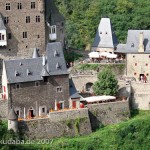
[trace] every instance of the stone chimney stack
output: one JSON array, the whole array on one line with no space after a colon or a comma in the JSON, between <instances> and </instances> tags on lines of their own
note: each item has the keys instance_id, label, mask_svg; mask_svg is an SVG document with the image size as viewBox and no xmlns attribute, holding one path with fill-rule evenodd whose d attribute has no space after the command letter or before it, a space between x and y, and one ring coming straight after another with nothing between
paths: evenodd
<instances>
[{"instance_id":1,"label":"stone chimney stack","mask_svg":"<svg viewBox=\"0 0 150 150\"><path fill-rule=\"evenodd\" d=\"M144 43L143 45L144 40L144 36L143 32L140 32L139 37L139 43L138 52L144 52Z\"/></svg>"}]
</instances>

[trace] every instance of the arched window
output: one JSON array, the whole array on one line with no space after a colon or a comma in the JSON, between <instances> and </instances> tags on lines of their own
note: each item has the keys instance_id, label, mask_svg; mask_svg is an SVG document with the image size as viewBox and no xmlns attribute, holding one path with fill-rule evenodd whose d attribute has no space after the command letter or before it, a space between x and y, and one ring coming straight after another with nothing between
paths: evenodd
<instances>
[{"instance_id":1,"label":"arched window","mask_svg":"<svg viewBox=\"0 0 150 150\"><path fill-rule=\"evenodd\" d=\"M89 82L86 84L86 91L90 92L92 89L93 83Z\"/></svg>"}]
</instances>

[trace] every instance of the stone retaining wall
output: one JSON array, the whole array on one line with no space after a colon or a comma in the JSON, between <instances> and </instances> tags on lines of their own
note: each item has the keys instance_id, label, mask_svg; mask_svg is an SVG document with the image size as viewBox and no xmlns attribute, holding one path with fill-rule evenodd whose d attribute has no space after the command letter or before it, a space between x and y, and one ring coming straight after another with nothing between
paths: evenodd
<instances>
[{"instance_id":1,"label":"stone retaining wall","mask_svg":"<svg viewBox=\"0 0 150 150\"><path fill-rule=\"evenodd\" d=\"M91 124L92 129L94 130L100 127L101 126L105 125L118 123L125 120L129 118L130 115L129 102L130 101L126 100L124 101L120 101L112 102L97 104L88 105L89 111L89 113Z\"/></svg>"},{"instance_id":2,"label":"stone retaining wall","mask_svg":"<svg viewBox=\"0 0 150 150\"><path fill-rule=\"evenodd\" d=\"M62 112L58 112L50 113L49 118L39 119L27 121L20 121L19 124L19 130L24 133L27 138L34 139L45 139L57 137L67 136L72 137L78 135L83 135L90 134L91 132L91 126L88 113L88 109L77 109L79 110L66 111Z\"/></svg>"}]
</instances>

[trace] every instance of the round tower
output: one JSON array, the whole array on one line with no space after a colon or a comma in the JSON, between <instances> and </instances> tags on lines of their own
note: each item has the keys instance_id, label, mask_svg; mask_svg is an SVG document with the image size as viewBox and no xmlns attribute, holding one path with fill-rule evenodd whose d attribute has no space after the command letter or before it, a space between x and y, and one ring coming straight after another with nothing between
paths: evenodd
<instances>
[{"instance_id":1,"label":"round tower","mask_svg":"<svg viewBox=\"0 0 150 150\"><path fill-rule=\"evenodd\" d=\"M45 2L44 1L46 0L38 0L38 11L39 9L40 13L44 13L45 9Z\"/></svg>"},{"instance_id":2,"label":"round tower","mask_svg":"<svg viewBox=\"0 0 150 150\"><path fill-rule=\"evenodd\" d=\"M13 108L12 108L9 113L8 118L8 130L12 129L13 130L15 131L13 132L18 132L18 117Z\"/></svg>"}]
</instances>

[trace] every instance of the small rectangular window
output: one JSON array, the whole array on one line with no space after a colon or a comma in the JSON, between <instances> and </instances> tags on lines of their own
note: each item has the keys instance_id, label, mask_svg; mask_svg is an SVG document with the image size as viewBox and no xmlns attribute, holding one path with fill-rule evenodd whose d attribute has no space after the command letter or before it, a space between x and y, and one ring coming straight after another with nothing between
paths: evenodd
<instances>
[{"instance_id":1,"label":"small rectangular window","mask_svg":"<svg viewBox=\"0 0 150 150\"><path fill-rule=\"evenodd\" d=\"M45 108L42 108L42 113L45 113Z\"/></svg>"},{"instance_id":2,"label":"small rectangular window","mask_svg":"<svg viewBox=\"0 0 150 150\"><path fill-rule=\"evenodd\" d=\"M62 91L62 87L57 87L56 90L57 93L61 93Z\"/></svg>"},{"instance_id":3,"label":"small rectangular window","mask_svg":"<svg viewBox=\"0 0 150 150\"><path fill-rule=\"evenodd\" d=\"M27 32L23 32L23 38L27 38Z\"/></svg>"},{"instance_id":4,"label":"small rectangular window","mask_svg":"<svg viewBox=\"0 0 150 150\"><path fill-rule=\"evenodd\" d=\"M9 18L8 17L4 17L4 24L8 24Z\"/></svg>"},{"instance_id":5,"label":"small rectangular window","mask_svg":"<svg viewBox=\"0 0 150 150\"><path fill-rule=\"evenodd\" d=\"M26 23L30 23L30 16L26 16Z\"/></svg>"},{"instance_id":6,"label":"small rectangular window","mask_svg":"<svg viewBox=\"0 0 150 150\"><path fill-rule=\"evenodd\" d=\"M31 2L31 9L35 9L35 2Z\"/></svg>"},{"instance_id":7,"label":"small rectangular window","mask_svg":"<svg viewBox=\"0 0 150 150\"><path fill-rule=\"evenodd\" d=\"M39 86L39 82L35 82L35 86Z\"/></svg>"},{"instance_id":8,"label":"small rectangular window","mask_svg":"<svg viewBox=\"0 0 150 150\"><path fill-rule=\"evenodd\" d=\"M40 16L36 16L36 22L40 22Z\"/></svg>"},{"instance_id":9,"label":"small rectangular window","mask_svg":"<svg viewBox=\"0 0 150 150\"><path fill-rule=\"evenodd\" d=\"M20 88L20 84L16 84L16 89L19 89Z\"/></svg>"},{"instance_id":10,"label":"small rectangular window","mask_svg":"<svg viewBox=\"0 0 150 150\"><path fill-rule=\"evenodd\" d=\"M22 3L18 3L18 9L22 9Z\"/></svg>"},{"instance_id":11,"label":"small rectangular window","mask_svg":"<svg viewBox=\"0 0 150 150\"><path fill-rule=\"evenodd\" d=\"M0 33L0 40L4 40L5 38L5 36L4 35Z\"/></svg>"},{"instance_id":12,"label":"small rectangular window","mask_svg":"<svg viewBox=\"0 0 150 150\"><path fill-rule=\"evenodd\" d=\"M12 37L11 33L8 33L8 39L11 39Z\"/></svg>"},{"instance_id":13,"label":"small rectangular window","mask_svg":"<svg viewBox=\"0 0 150 150\"><path fill-rule=\"evenodd\" d=\"M2 40L4 40L4 35L2 35Z\"/></svg>"},{"instance_id":14,"label":"small rectangular window","mask_svg":"<svg viewBox=\"0 0 150 150\"><path fill-rule=\"evenodd\" d=\"M48 82L48 77L44 77L44 82Z\"/></svg>"},{"instance_id":15,"label":"small rectangular window","mask_svg":"<svg viewBox=\"0 0 150 150\"><path fill-rule=\"evenodd\" d=\"M16 113L18 116L19 118L20 114L20 111L18 110L17 109Z\"/></svg>"},{"instance_id":16,"label":"small rectangular window","mask_svg":"<svg viewBox=\"0 0 150 150\"><path fill-rule=\"evenodd\" d=\"M50 34L55 34L56 32L56 26L54 25L55 26L51 26L50 30Z\"/></svg>"},{"instance_id":17,"label":"small rectangular window","mask_svg":"<svg viewBox=\"0 0 150 150\"><path fill-rule=\"evenodd\" d=\"M11 10L11 6L10 3L6 3L6 10Z\"/></svg>"}]
</instances>

